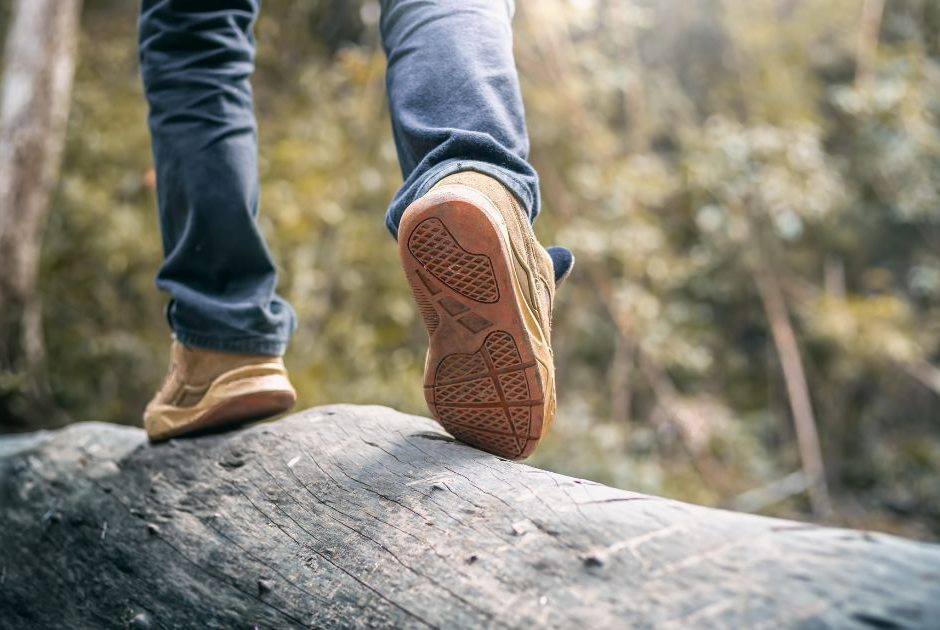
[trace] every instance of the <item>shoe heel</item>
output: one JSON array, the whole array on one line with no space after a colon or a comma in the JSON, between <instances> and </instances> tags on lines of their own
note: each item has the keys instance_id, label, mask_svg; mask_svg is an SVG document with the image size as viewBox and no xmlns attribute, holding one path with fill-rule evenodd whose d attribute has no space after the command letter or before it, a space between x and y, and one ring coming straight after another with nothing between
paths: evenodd
<instances>
[{"instance_id":1,"label":"shoe heel","mask_svg":"<svg viewBox=\"0 0 940 630\"><path fill-rule=\"evenodd\" d=\"M542 377L523 310L529 310L519 292L505 227L498 212L487 208L488 199L468 187L454 186L437 189L408 208L399 228L399 251L402 265L430 337L425 376L425 397L433 415L456 439L506 458L524 458L533 451L542 435L546 407Z\"/></svg>"}]
</instances>

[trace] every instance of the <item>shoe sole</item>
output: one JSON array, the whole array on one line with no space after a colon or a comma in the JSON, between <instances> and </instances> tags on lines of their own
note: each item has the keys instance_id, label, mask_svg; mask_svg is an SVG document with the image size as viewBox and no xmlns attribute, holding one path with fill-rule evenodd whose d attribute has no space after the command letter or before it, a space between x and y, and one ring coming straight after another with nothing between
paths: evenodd
<instances>
[{"instance_id":1,"label":"shoe sole","mask_svg":"<svg viewBox=\"0 0 940 630\"><path fill-rule=\"evenodd\" d=\"M399 252L402 265L430 337L425 370L424 390L429 409L437 421L456 438L472 446L509 459L523 459L533 452L548 429L555 411L551 354L536 318L522 294L532 275L512 248L504 220L488 198L473 189L459 184L437 188L410 206L399 227Z\"/></svg>"},{"instance_id":2,"label":"shoe sole","mask_svg":"<svg viewBox=\"0 0 940 630\"><path fill-rule=\"evenodd\" d=\"M157 442L190 434L226 427L233 427L252 421L262 420L286 411L293 407L296 401L296 391L281 386L282 377L269 377L272 387L267 388L255 386L252 391L236 394L224 391L216 393L210 389L206 396L196 407L183 409L169 406L154 410L145 420L145 427L151 442Z\"/></svg>"}]
</instances>

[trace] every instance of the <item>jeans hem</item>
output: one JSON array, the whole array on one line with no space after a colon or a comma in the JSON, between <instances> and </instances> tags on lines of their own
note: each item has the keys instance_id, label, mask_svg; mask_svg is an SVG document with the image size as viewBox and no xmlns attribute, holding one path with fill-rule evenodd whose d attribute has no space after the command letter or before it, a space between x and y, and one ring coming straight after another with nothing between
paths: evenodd
<instances>
[{"instance_id":1,"label":"jeans hem","mask_svg":"<svg viewBox=\"0 0 940 630\"><path fill-rule=\"evenodd\" d=\"M254 354L274 356L283 356L287 348L288 340L266 339L255 337L245 337L223 338L194 333L176 329L173 334L176 340L185 345L191 347L223 352Z\"/></svg>"},{"instance_id":2,"label":"jeans hem","mask_svg":"<svg viewBox=\"0 0 940 630\"><path fill-rule=\"evenodd\" d=\"M526 211L530 222L534 221L537 211L534 207L533 197L528 188L509 170L487 162L469 160L451 159L443 162L430 169L425 175L420 184L414 188L415 192L407 198L397 200L389 209L386 214L386 226L394 238L398 239L398 227L406 209L414 201L426 194L433 186L446 177L460 172L471 171L478 172L496 179L506 187L517 199Z\"/></svg>"}]
</instances>

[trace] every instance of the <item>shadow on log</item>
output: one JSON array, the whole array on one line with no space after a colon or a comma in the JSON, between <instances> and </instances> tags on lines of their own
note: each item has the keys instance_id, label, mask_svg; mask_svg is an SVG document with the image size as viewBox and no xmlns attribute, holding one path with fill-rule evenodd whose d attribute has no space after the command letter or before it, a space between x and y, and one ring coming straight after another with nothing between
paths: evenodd
<instances>
[{"instance_id":1,"label":"shadow on log","mask_svg":"<svg viewBox=\"0 0 940 630\"><path fill-rule=\"evenodd\" d=\"M379 407L334 406L313 409L278 421L235 432L151 446L139 429L92 423L74 425L58 432L0 439L0 628L498 627L582 627L935 627L940 621L940 547L870 533L825 528L704 508L619 490L502 460L454 442L432 421Z\"/></svg>"}]
</instances>

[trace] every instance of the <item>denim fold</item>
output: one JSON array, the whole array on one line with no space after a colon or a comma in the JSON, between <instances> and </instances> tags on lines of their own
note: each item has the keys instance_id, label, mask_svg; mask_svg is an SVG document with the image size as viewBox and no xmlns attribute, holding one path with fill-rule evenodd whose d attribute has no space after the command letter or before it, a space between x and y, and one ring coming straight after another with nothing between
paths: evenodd
<instances>
[{"instance_id":1,"label":"denim fold","mask_svg":"<svg viewBox=\"0 0 940 630\"><path fill-rule=\"evenodd\" d=\"M156 276L157 287L170 295L166 318L177 339L186 345L222 351L282 355L297 324L294 309L277 291L277 270L258 225L259 189L257 158L257 130L250 83L255 57L253 27L260 9L260 0L142 0L138 26L140 71L149 108L148 116L157 186L157 204L165 258ZM520 88L512 51L513 2L496 0L382 0L380 26L383 47L387 57L386 83L392 131L404 181L385 212L385 225L395 238L405 209L445 176L465 170L479 171L498 179L517 197L533 221L539 211L538 176L528 160L529 143Z\"/></svg>"}]
</instances>

